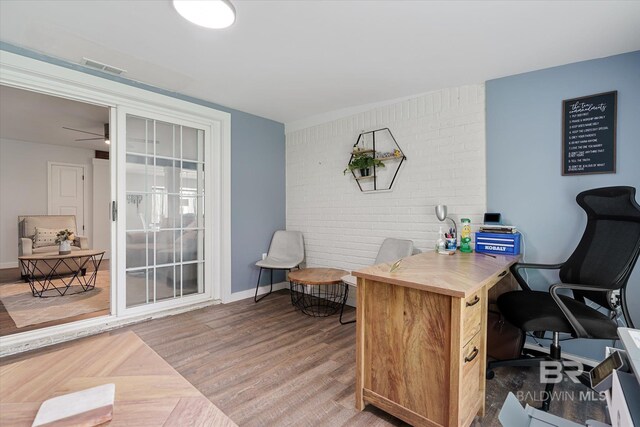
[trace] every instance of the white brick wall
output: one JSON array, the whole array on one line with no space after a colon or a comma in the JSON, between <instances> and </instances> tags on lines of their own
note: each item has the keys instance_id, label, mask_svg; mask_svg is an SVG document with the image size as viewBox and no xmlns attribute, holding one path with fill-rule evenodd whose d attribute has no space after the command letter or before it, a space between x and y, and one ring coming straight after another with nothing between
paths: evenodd
<instances>
[{"instance_id":1,"label":"white brick wall","mask_svg":"<svg viewBox=\"0 0 640 427\"><path fill-rule=\"evenodd\" d=\"M372 264L382 241L386 237L411 239L420 250L432 250L440 227L449 228L435 218L434 206L439 203L448 204L450 215L459 223L460 218L469 217L477 226L486 208L485 137L485 118L484 85L473 85L440 90L327 123L287 133L286 138L286 161L287 229L303 231L305 237L307 266L329 266L351 271ZM361 193L351 174L345 176L342 172L348 162L351 149L361 131L374 130L388 126L408 159L403 165L390 192Z\"/></svg>"}]
</instances>

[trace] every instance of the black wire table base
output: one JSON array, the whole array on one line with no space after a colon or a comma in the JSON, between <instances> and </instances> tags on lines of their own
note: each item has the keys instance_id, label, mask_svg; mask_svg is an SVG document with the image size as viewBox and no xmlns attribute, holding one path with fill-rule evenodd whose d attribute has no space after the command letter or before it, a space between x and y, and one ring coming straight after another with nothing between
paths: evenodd
<instances>
[{"instance_id":1,"label":"black wire table base","mask_svg":"<svg viewBox=\"0 0 640 427\"><path fill-rule=\"evenodd\" d=\"M62 296L66 295L73 284L81 286L79 291L67 294L72 295L89 291L95 288L97 274L104 255L104 252L93 255L81 255L77 257L71 257L55 259L36 259L20 260L23 269L26 273L33 297L48 298ZM86 275L87 266L93 266L93 270L90 275ZM69 270L71 272L60 273L65 270ZM44 271L48 268L49 272L45 274Z\"/></svg>"},{"instance_id":2,"label":"black wire table base","mask_svg":"<svg viewBox=\"0 0 640 427\"><path fill-rule=\"evenodd\" d=\"M307 315L314 317L326 317L335 314L343 309L348 297L348 287L345 283L318 285L308 285L291 281L290 284L290 292L292 305L298 310Z\"/></svg>"}]
</instances>

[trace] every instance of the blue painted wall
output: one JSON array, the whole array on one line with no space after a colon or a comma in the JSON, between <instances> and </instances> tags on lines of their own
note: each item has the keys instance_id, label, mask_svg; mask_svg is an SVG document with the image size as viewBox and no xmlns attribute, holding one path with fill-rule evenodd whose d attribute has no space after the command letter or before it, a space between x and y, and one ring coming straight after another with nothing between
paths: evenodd
<instances>
[{"instance_id":1,"label":"blue painted wall","mask_svg":"<svg viewBox=\"0 0 640 427\"><path fill-rule=\"evenodd\" d=\"M231 183L232 211L232 293L255 287L258 273L255 263L268 248L274 231L286 228L285 136L283 124L236 111L232 115L232 179ZM283 272L276 272L273 279L276 283L285 280ZM261 283L268 283L268 274L263 274Z\"/></svg>"},{"instance_id":2,"label":"blue painted wall","mask_svg":"<svg viewBox=\"0 0 640 427\"><path fill-rule=\"evenodd\" d=\"M102 72L15 46L4 42L0 42L0 50L14 53L139 88L230 113L231 118L231 233L232 293L255 287L258 272L254 264L268 248L273 232L279 229L284 229L286 224L285 185L285 145L284 124L225 107L217 104ZM274 276L274 279L283 280L283 276Z\"/></svg>"},{"instance_id":3,"label":"blue painted wall","mask_svg":"<svg viewBox=\"0 0 640 427\"><path fill-rule=\"evenodd\" d=\"M516 225L524 233L527 262L553 263L565 261L578 243L586 224L585 213L574 203L577 193L590 188L619 185L629 185L637 188L640 196L640 51L572 64L488 81L486 86L487 178L487 207L489 211L502 212L506 222ZM561 158L562 100L613 90L618 90L617 133L617 174L561 177ZM602 359L604 342L574 340L563 344L563 350L594 359ZM630 280L628 298L635 326L640 328L640 265L637 265ZM546 289L558 276L543 276L532 271L529 275L537 289Z\"/></svg>"}]
</instances>

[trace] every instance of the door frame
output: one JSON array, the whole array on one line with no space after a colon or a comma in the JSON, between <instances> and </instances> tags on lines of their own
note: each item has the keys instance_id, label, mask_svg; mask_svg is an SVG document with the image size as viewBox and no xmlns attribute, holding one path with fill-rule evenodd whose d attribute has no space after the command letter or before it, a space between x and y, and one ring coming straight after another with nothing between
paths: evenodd
<instances>
[{"instance_id":1,"label":"door frame","mask_svg":"<svg viewBox=\"0 0 640 427\"><path fill-rule=\"evenodd\" d=\"M195 122L209 122L220 143L216 148L215 163L209 166L219 175L219 193L212 202L220 221L219 228L211 231L218 236L220 249L217 260L219 267L211 281L214 285L211 296L202 301L188 301L194 305L157 307L156 311L116 313L117 290L122 287L116 274L125 266L122 249L125 243L117 237L115 222L111 221L112 251L111 283L117 284L111 287L111 315L64 324L6 336L0 340L0 356L72 339L85 335L111 329L128 323L194 309L226 300L231 292L231 114L214 108L170 96L170 92L155 89L149 86L150 90L123 83L106 75L102 77L81 71L82 67L74 64L58 65L0 49L0 84L12 87L69 99L110 108L111 157L117 157L119 149L119 137L124 132L117 113L120 108L132 108ZM111 161L111 200L117 200L125 189L117 187L115 170L117 162ZM126 204L119 207L124 210Z\"/></svg>"},{"instance_id":2,"label":"door frame","mask_svg":"<svg viewBox=\"0 0 640 427\"><path fill-rule=\"evenodd\" d=\"M52 189L51 174L53 166L65 166L82 168L83 178L83 222L82 226L86 226L86 217L88 210L88 189L86 177L87 177L87 165L83 164L77 164L54 161L47 161L47 209L48 215L52 215ZM76 230L77 235L84 235L88 231L86 227L82 230ZM93 221L91 221L92 226L90 243L93 244ZM80 228L78 224L75 225Z\"/></svg>"}]
</instances>

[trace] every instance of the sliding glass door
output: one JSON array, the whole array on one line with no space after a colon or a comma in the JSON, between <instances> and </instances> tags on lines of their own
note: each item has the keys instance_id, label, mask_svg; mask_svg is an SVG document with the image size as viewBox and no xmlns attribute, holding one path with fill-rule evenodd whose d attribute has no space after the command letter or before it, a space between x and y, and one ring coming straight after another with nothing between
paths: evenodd
<instances>
[{"instance_id":1,"label":"sliding glass door","mask_svg":"<svg viewBox=\"0 0 640 427\"><path fill-rule=\"evenodd\" d=\"M205 154L206 128L176 120L159 119L136 114L125 113L126 143L120 146L127 151L120 156L124 158L124 187L126 191L125 205L119 204L118 226L124 228L125 287L124 304L126 309L180 299L190 295L204 294L205 290L205 249L206 227L210 225L205 222Z\"/></svg>"},{"instance_id":2,"label":"sliding glass door","mask_svg":"<svg viewBox=\"0 0 640 427\"><path fill-rule=\"evenodd\" d=\"M82 133L95 133L97 156L105 151L109 140L109 166L95 159L87 170L93 179L93 197L87 198L93 224L89 241L92 249L112 249L108 265L112 274L98 276L103 286L96 285L97 299L111 301L111 306L100 305L98 312L109 315L87 318L82 314L55 325L51 319L46 328L20 331L0 338L0 353L8 354L41 344L51 337L81 336L108 327L192 307L198 307L231 298L231 186L230 165L231 115L226 112L90 75L9 52L3 52L0 59L0 86L60 98L54 107L59 109L63 100L86 104L81 111L64 107L97 125L98 129L78 125L73 128ZM89 114L84 110L103 106L104 113ZM62 119L59 126L74 124ZM103 123L109 123L104 133Z\"/></svg>"}]
</instances>

